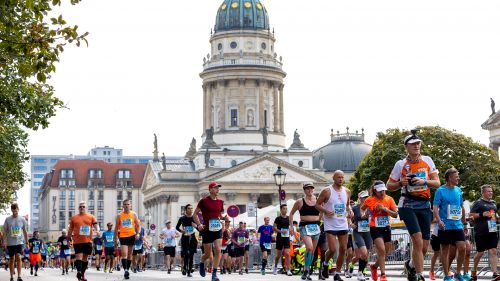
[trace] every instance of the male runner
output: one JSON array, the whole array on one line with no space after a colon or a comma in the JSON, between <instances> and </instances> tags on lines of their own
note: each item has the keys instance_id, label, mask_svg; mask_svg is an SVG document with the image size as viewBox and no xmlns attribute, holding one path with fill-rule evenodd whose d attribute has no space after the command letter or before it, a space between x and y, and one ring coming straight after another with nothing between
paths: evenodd
<instances>
[{"instance_id":1,"label":"male runner","mask_svg":"<svg viewBox=\"0 0 500 281\"><path fill-rule=\"evenodd\" d=\"M124 269L124 278L129 280L129 270L132 264L132 260L133 248L136 240L140 239L140 222L135 212L131 211L131 201L128 199L124 199L122 203L123 211L118 215L116 219L115 236L115 249L118 245L118 237L121 247L121 262Z\"/></svg>"}]
</instances>

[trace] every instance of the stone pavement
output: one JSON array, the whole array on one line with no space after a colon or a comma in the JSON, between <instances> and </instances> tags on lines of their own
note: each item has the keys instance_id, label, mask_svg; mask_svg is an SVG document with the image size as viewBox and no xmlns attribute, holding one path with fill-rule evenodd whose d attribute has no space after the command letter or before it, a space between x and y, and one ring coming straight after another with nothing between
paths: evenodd
<instances>
[{"instance_id":1,"label":"stone pavement","mask_svg":"<svg viewBox=\"0 0 500 281\"><path fill-rule=\"evenodd\" d=\"M188 278L184 276L178 271L172 271L172 274L167 274L167 271L151 270L138 273L130 273L130 280L171 280L210 281L209 276L203 278L195 271L192 278ZM265 275L255 272L243 275L233 274L219 275L220 281L227 281L236 279L240 281L269 281L278 280L301 281L300 276L294 276L288 277L284 275L274 275L270 272ZM39 270L39 276L30 276L29 270L23 270L22 277L24 281L59 281L76 280L76 271L72 272L70 270L69 275L61 275L60 269L47 269ZM123 271L115 271L111 274L93 269L89 269L86 273L87 281L119 281L123 280ZM408 280L401 275L402 270L391 268L387 272L387 277L389 281L405 281ZM3 269L0 269L0 281L9 281L9 273ZM355 277L351 278L342 277L344 281L352 280L353 281L357 280ZM317 275L313 275L313 280L318 280ZM441 278L436 280L442 280Z\"/></svg>"}]
</instances>

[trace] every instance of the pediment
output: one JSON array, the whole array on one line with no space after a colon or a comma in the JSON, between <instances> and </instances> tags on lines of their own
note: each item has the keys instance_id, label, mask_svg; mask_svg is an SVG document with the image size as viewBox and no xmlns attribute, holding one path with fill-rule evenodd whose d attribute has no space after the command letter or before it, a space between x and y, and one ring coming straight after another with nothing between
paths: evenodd
<instances>
[{"instance_id":1,"label":"pediment","mask_svg":"<svg viewBox=\"0 0 500 281\"><path fill-rule=\"evenodd\" d=\"M286 172L286 182L290 183L294 182L299 183L307 182L320 183L326 182L326 179L314 173L293 165L274 157L266 155L266 156L258 157L219 173L213 175L206 179L207 181L228 182L247 182L274 183L274 179L273 175L279 166Z\"/></svg>"}]
</instances>

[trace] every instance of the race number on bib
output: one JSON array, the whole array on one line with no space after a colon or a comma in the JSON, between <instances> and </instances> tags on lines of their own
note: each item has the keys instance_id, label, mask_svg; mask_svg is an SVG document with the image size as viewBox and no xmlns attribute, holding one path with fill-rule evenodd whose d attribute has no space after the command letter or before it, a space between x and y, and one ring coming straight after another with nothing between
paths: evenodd
<instances>
[{"instance_id":1,"label":"race number on bib","mask_svg":"<svg viewBox=\"0 0 500 281\"><path fill-rule=\"evenodd\" d=\"M139 245L135 244L134 245L134 250L141 250L142 248L142 244Z\"/></svg>"},{"instance_id":2,"label":"race number on bib","mask_svg":"<svg viewBox=\"0 0 500 281\"><path fill-rule=\"evenodd\" d=\"M80 235L89 236L90 234L90 226L84 225L80 227L79 233Z\"/></svg>"},{"instance_id":3,"label":"race number on bib","mask_svg":"<svg viewBox=\"0 0 500 281\"><path fill-rule=\"evenodd\" d=\"M71 252L70 249L65 249L64 252L65 255L68 256L72 253Z\"/></svg>"},{"instance_id":4,"label":"race number on bib","mask_svg":"<svg viewBox=\"0 0 500 281\"><path fill-rule=\"evenodd\" d=\"M39 253L39 246L37 245L33 247L33 253L35 254Z\"/></svg>"},{"instance_id":5,"label":"race number on bib","mask_svg":"<svg viewBox=\"0 0 500 281\"><path fill-rule=\"evenodd\" d=\"M413 192L423 191L428 189L428 186L424 185L418 186L414 186L408 185L408 191ZM426 180L427 178L426 172L419 172L415 173L416 178L423 179L421 180Z\"/></svg>"},{"instance_id":6,"label":"race number on bib","mask_svg":"<svg viewBox=\"0 0 500 281\"><path fill-rule=\"evenodd\" d=\"M227 249L227 245L222 245L221 248L221 250L225 251Z\"/></svg>"},{"instance_id":7,"label":"race number on bib","mask_svg":"<svg viewBox=\"0 0 500 281\"><path fill-rule=\"evenodd\" d=\"M489 232L497 232L497 224L496 220L488 220L488 226Z\"/></svg>"},{"instance_id":8,"label":"race number on bib","mask_svg":"<svg viewBox=\"0 0 500 281\"><path fill-rule=\"evenodd\" d=\"M455 205L448 205L447 219L452 220L460 220L462 216L462 211L461 206Z\"/></svg>"},{"instance_id":9,"label":"race number on bib","mask_svg":"<svg viewBox=\"0 0 500 281\"><path fill-rule=\"evenodd\" d=\"M169 237L167 238L166 239L166 243L167 245L171 245L175 244L174 239L175 238Z\"/></svg>"},{"instance_id":10,"label":"race number on bib","mask_svg":"<svg viewBox=\"0 0 500 281\"><path fill-rule=\"evenodd\" d=\"M96 247L97 251L101 251L102 249L102 245L96 245Z\"/></svg>"},{"instance_id":11,"label":"race number on bib","mask_svg":"<svg viewBox=\"0 0 500 281\"><path fill-rule=\"evenodd\" d=\"M64 239L62 243L63 245L67 246L67 244L68 244L66 239Z\"/></svg>"},{"instance_id":12,"label":"race number on bib","mask_svg":"<svg viewBox=\"0 0 500 281\"><path fill-rule=\"evenodd\" d=\"M185 235L188 236L193 234L194 232L194 228L191 226L186 226L184 227L185 233Z\"/></svg>"},{"instance_id":13,"label":"race number on bib","mask_svg":"<svg viewBox=\"0 0 500 281\"><path fill-rule=\"evenodd\" d=\"M216 219L212 219L210 220L209 221L209 231L215 232L216 231L220 231L222 229L222 225L220 221L221 220Z\"/></svg>"},{"instance_id":14,"label":"race number on bib","mask_svg":"<svg viewBox=\"0 0 500 281\"><path fill-rule=\"evenodd\" d=\"M346 216L346 208L345 204L335 204L334 207L334 214L335 218L345 218Z\"/></svg>"},{"instance_id":15,"label":"race number on bib","mask_svg":"<svg viewBox=\"0 0 500 281\"><path fill-rule=\"evenodd\" d=\"M110 235L106 236L106 241L109 242L113 242L113 239L114 237Z\"/></svg>"},{"instance_id":16,"label":"race number on bib","mask_svg":"<svg viewBox=\"0 0 500 281\"><path fill-rule=\"evenodd\" d=\"M124 228L132 228L132 223L131 219L125 219L121 221L123 229Z\"/></svg>"},{"instance_id":17,"label":"race number on bib","mask_svg":"<svg viewBox=\"0 0 500 281\"><path fill-rule=\"evenodd\" d=\"M389 218L388 216L384 216L380 217L376 217L375 220L375 226L378 227L385 227L389 226L390 223Z\"/></svg>"},{"instance_id":18,"label":"race number on bib","mask_svg":"<svg viewBox=\"0 0 500 281\"><path fill-rule=\"evenodd\" d=\"M319 225L315 224L310 224L305 226L306 232L307 235L310 236L318 235L320 234L320 230Z\"/></svg>"},{"instance_id":19,"label":"race number on bib","mask_svg":"<svg viewBox=\"0 0 500 281\"><path fill-rule=\"evenodd\" d=\"M271 243L263 243L264 248L267 250L271 250L272 246L271 248Z\"/></svg>"},{"instance_id":20,"label":"race number on bib","mask_svg":"<svg viewBox=\"0 0 500 281\"><path fill-rule=\"evenodd\" d=\"M246 242L246 237L240 236L238 236L237 242L239 243L237 244L242 244Z\"/></svg>"},{"instance_id":21,"label":"race number on bib","mask_svg":"<svg viewBox=\"0 0 500 281\"><path fill-rule=\"evenodd\" d=\"M362 221L358 221L358 232L369 232L369 224L368 220L360 220Z\"/></svg>"},{"instance_id":22,"label":"race number on bib","mask_svg":"<svg viewBox=\"0 0 500 281\"><path fill-rule=\"evenodd\" d=\"M289 229L287 228L282 228L281 231L281 237L289 237Z\"/></svg>"},{"instance_id":23,"label":"race number on bib","mask_svg":"<svg viewBox=\"0 0 500 281\"><path fill-rule=\"evenodd\" d=\"M21 236L22 232L21 234L21 227L17 226L13 226L12 228L11 226L11 231L10 233L11 237L17 237Z\"/></svg>"}]
</instances>

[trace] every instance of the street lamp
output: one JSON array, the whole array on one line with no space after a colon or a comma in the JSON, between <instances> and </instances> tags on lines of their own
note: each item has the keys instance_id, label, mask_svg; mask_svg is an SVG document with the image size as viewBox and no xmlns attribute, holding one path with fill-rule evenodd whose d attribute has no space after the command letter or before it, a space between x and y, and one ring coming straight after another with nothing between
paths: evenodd
<instances>
[{"instance_id":1,"label":"street lamp","mask_svg":"<svg viewBox=\"0 0 500 281\"><path fill-rule=\"evenodd\" d=\"M148 235L150 231L150 227L151 213L150 215L149 210L147 210L145 214L145 219L147 223L147 227L148 233L147 231Z\"/></svg>"},{"instance_id":2,"label":"street lamp","mask_svg":"<svg viewBox=\"0 0 500 281\"><path fill-rule=\"evenodd\" d=\"M275 180L275 184L279 187L279 203L281 207L282 194L282 190L281 188L285 183L286 173L281 169L281 165L280 167L279 165L277 170L273 175Z\"/></svg>"}]
</instances>

